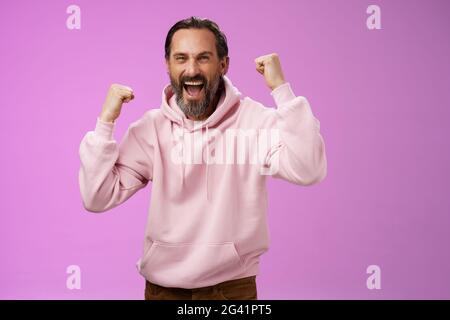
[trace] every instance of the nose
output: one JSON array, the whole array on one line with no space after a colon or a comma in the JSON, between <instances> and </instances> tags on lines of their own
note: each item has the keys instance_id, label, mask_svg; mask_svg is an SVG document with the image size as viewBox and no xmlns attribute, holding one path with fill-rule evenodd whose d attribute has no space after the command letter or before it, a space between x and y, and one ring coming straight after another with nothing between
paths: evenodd
<instances>
[{"instance_id":1,"label":"nose","mask_svg":"<svg viewBox=\"0 0 450 320\"><path fill-rule=\"evenodd\" d=\"M200 74L199 70L200 71L197 63L195 59L192 59L188 61L186 65L185 75L189 77L194 77Z\"/></svg>"}]
</instances>

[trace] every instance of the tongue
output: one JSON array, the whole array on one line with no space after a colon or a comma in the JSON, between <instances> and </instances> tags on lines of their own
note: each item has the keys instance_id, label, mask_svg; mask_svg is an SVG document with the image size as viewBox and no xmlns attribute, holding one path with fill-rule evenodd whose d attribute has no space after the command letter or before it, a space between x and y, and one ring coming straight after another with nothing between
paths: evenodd
<instances>
[{"instance_id":1,"label":"tongue","mask_svg":"<svg viewBox=\"0 0 450 320\"><path fill-rule=\"evenodd\" d=\"M202 86L196 85L187 85L187 90L189 94L189 95L193 96L197 96L200 92L202 88Z\"/></svg>"}]
</instances>

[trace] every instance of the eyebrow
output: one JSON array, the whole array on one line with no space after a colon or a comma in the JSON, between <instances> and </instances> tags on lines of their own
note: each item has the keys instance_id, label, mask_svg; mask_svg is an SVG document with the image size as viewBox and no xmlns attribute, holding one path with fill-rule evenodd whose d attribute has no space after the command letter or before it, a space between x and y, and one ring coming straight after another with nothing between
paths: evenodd
<instances>
[{"instance_id":1,"label":"eyebrow","mask_svg":"<svg viewBox=\"0 0 450 320\"><path fill-rule=\"evenodd\" d=\"M204 51L200 53L196 56L205 55L213 55L213 53L209 51ZM184 53L180 52L176 52L172 55L174 56L187 55Z\"/></svg>"}]
</instances>

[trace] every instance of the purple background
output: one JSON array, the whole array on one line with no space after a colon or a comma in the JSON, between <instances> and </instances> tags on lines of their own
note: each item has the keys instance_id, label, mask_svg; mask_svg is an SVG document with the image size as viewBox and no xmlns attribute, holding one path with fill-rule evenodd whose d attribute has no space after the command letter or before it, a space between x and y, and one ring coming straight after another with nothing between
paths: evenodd
<instances>
[{"instance_id":1,"label":"purple background","mask_svg":"<svg viewBox=\"0 0 450 320\"><path fill-rule=\"evenodd\" d=\"M0 299L143 299L144 281L134 266L141 253L151 185L117 208L100 215L88 213L83 208L78 186L79 144L86 132L93 130L109 85L115 82L131 86L136 94L135 100L123 108L114 137L120 141L128 125L150 108L159 108L162 88L168 81L163 58L163 45L168 30L177 21L192 15L207 17L217 22L229 39L230 69L228 75L242 93L272 107L274 103L261 75L254 70L254 58L274 51L279 54L284 72L295 93L307 97L316 116L320 121L328 158L328 176L321 184L309 187L300 187L281 180L269 179L269 221L271 248L262 258L257 282L259 299L389 299L450 298L449 168L450 64L450 1L294 1L231 1L217 2L195 1L2 1L0 13L1 52L0 67L1 112L0 123L1 155L0 166ZM371 3L381 6L382 30L367 30L366 9ZM67 290L66 285L66 267L73 264L81 266L81 290ZM81 30L66 29L67 8L71 3L81 7ZM381 267L381 290L368 290L366 268L373 263Z\"/></svg>"}]
</instances>

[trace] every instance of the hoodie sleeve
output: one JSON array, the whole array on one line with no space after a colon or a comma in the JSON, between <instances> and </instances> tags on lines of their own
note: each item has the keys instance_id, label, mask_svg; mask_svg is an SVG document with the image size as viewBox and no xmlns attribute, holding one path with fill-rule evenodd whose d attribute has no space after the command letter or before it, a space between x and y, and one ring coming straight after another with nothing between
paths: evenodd
<instances>
[{"instance_id":1,"label":"hoodie sleeve","mask_svg":"<svg viewBox=\"0 0 450 320\"><path fill-rule=\"evenodd\" d=\"M301 96L295 96L292 91L289 83L284 83L273 90L271 93L275 101L277 108L275 112L275 123L279 133L279 139L278 143L272 144L268 154L268 166L273 177L283 179L295 184L302 185L311 185L321 181L327 176L327 162L324 141L320 133L320 123L318 119L314 117L310 106L306 98Z\"/></svg>"},{"instance_id":2,"label":"hoodie sleeve","mask_svg":"<svg viewBox=\"0 0 450 320\"><path fill-rule=\"evenodd\" d=\"M97 118L95 130L87 133L82 140L80 145L79 152L81 163L79 171L79 185L83 204L86 210L93 212L104 212L121 204L142 188L146 186L149 180L152 180L152 162L148 154L144 151L135 134L135 125L131 124L119 146L113 138L113 131L116 123L105 122Z\"/></svg>"}]
</instances>

